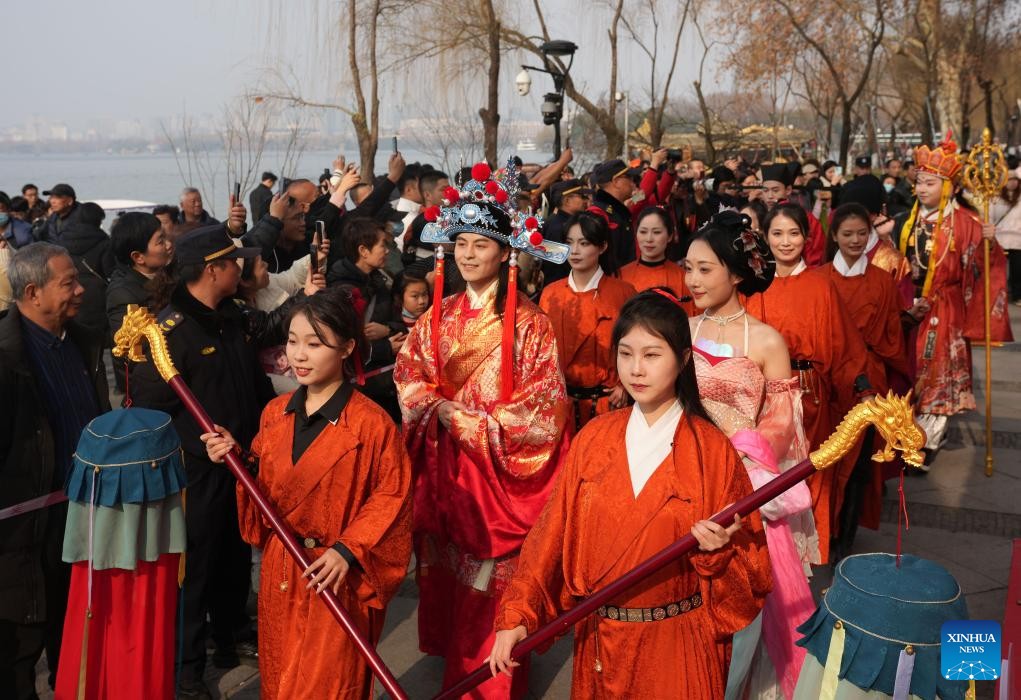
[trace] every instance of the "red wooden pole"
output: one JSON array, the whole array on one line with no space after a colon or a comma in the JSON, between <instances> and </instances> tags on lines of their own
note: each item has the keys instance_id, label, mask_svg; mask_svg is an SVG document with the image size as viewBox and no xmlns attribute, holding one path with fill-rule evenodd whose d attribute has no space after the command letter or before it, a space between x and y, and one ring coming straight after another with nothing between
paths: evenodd
<instances>
[{"instance_id":1,"label":"red wooden pole","mask_svg":"<svg viewBox=\"0 0 1021 700\"><path fill-rule=\"evenodd\" d=\"M512 659L519 660L526 658L531 651L554 637L564 634L574 625L597 609L670 563L698 548L697 540L690 533L662 550L603 588L581 601L574 607L539 629L516 645L512 652ZM812 462L807 459L757 490L713 516L711 520L722 526L732 525L736 513L744 517L806 478L817 470ZM462 696L492 677L488 664L480 667L450 688L440 693L434 700L451 700Z\"/></svg>"},{"instance_id":2,"label":"red wooden pole","mask_svg":"<svg viewBox=\"0 0 1021 700\"><path fill-rule=\"evenodd\" d=\"M287 523L279 517L235 452L226 455L226 464L232 473L242 485L287 551L303 570L312 563ZM343 607L330 589L324 589L317 593L330 611L354 642L359 652L365 659L388 693L396 700L407 700L407 696L401 688L372 645L357 627L350 615ZM204 432L214 432L213 422L179 374L170 378L168 383Z\"/></svg>"}]
</instances>

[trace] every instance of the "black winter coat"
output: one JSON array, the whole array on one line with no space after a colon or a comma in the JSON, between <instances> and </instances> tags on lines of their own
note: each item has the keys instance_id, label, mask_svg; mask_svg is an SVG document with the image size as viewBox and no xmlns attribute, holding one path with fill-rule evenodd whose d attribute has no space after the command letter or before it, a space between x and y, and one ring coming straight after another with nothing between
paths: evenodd
<instances>
[{"instance_id":1,"label":"black winter coat","mask_svg":"<svg viewBox=\"0 0 1021 700\"><path fill-rule=\"evenodd\" d=\"M55 473L54 437L43 396L39 392L22 336L21 315L16 305L0 315L0 421L0 509L59 490L61 480ZM66 505L54 505L0 521L0 619L23 624L45 622L47 614L43 570L56 567L61 559L63 536L62 520L66 515ZM81 352L96 390L101 412L110 408L106 375L101 361L103 338L73 322L66 327L68 336Z\"/></svg>"},{"instance_id":2,"label":"black winter coat","mask_svg":"<svg viewBox=\"0 0 1021 700\"><path fill-rule=\"evenodd\" d=\"M85 290L80 310L76 318L76 322L102 333L104 338L109 332L106 310L106 293L109 280L115 268L115 261L112 253L109 236L100 228L77 221L65 227L59 240L55 242L67 249L78 271L79 279Z\"/></svg>"},{"instance_id":3,"label":"black winter coat","mask_svg":"<svg viewBox=\"0 0 1021 700\"><path fill-rule=\"evenodd\" d=\"M226 428L246 450L257 432L262 409L275 395L270 381L262 369L253 346L244 332L245 326L240 307L231 299L225 299L214 311L192 297L184 284L179 284L173 292L170 304L158 315L171 357L181 376L215 423ZM182 442L189 488L200 485L209 471L226 468L208 461L206 450L199 437L203 432L173 391L160 376L151 361L131 366L130 391L134 406L160 410L170 414Z\"/></svg>"}]
</instances>

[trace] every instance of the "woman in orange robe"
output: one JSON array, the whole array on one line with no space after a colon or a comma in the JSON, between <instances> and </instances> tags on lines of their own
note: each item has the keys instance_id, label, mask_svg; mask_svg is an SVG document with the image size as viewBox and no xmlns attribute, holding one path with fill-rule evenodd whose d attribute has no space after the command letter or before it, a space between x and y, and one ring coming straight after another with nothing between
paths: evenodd
<instances>
[{"instance_id":1,"label":"woman in orange robe","mask_svg":"<svg viewBox=\"0 0 1021 700\"><path fill-rule=\"evenodd\" d=\"M867 348L866 373L873 390L885 395L893 382L899 387L908 386L909 362L902 324L902 299L892 275L869 262L867 246L872 234L869 212L860 204L845 204L834 210L827 251L830 262L820 268L828 274ZM844 498L839 517L840 527L836 543L836 559L850 553L858 524L874 529L878 529L882 503L883 465L872 460L875 431L870 428L865 435L862 448L845 485Z\"/></svg>"},{"instance_id":2,"label":"woman in orange robe","mask_svg":"<svg viewBox=\"0 0 1021 700\"><path fill-rule=\"evenodd\" d=\"M263 411L259 430L246 461L256 469L259 487L316 560L304 572L288 554L239 483L237 493L240 531L246 542L263 549L259 597L259 664L263 697L269 700L370 699L373 675L353 643L315 594L329 586L372 644L380 641L386 606L406 575L411 552L411 465L393 421L375 403L353 389L354 363L348 359L362 335L362 325L346 291L335 288L304 299L292 310L286 352L301 385L297 391L273 399ZM229 433L217 426L218 433L202 435L211 459L219 462L236 445Z\"/></svg>"},{"instance_id":3,"label":"woman in orange robe","mask_svg":"<svg viewBox=\"0 0 1021 700\"><path fill-rule=\"evenodd\" d=\"M846 413L861 396L871 393L866 379L867 353L864 344L827 273L819 269L809 270L802 259L808 225L803 209L796 205L781 203L771 210L762 223L777 266L775 278L767 291L748 298L745 307L753 316L777 329L787 342L793 370L802 384L804 428L811 450L816 449L830 434ZM813 505L822 561L828 562L830 538L836 534L836 516L839 512L843 486L858 453L852 449L853 454L840 463L843 471L831 469L817 472L807 480L813 496Z\"/></svg>"},{"instance_id":4,"label":"woman in orange robe","mask_svg":"<svg viewBox=\"0 0 1021 700\"><path fill-rule=\"evenodd\" d=\"M489 168L477 163L471 180L458 191L448 191L444 198L455 205L442 209L441 221L423 232L424 242L453 242L455 262L468 286L465 292L448 297L417 321L399 355L394 376L403 413L404 437L415 469L414 533L419 599L419 645L424 653L446 657L444 685L448 687L481 664L491 645L496 609L517 563L521 545L547 501L570 442L569 407L552 324L541 310L509 285L510 241L515 232L512 221L530 228L537 223L474 194L498 181L488 179ZM527 690L527 672L505 679L474 690L470 697L517 698ZM527 251L537 256L559 247L566 260L566 245L548 242L542 250ZM512 174L495 187L516 187L516 174Z\"/></svg>"},{"instance_id":5,"label":"woman in orange robe","mask_svg":"<svg viewBox=\"0 0 1021 700\"><path fill-rule=\"evenodd\" d=\"M756 513L724 529L707 519L752 490L740 458L724 434L711 423L700 403L691 356L691 343L687 320L677 301L653 290L631 299L622 311L613 335L620 378L637 405L595 418L579 433L548 505L525 542L518 570L504 596L496 622L497 636L491 655L492 672L516 673L509 656L513 645L563 611L691 531L699 541L699 551L666 566L575 627L572 698L722 698L726 684L730 637L756 618L772 582L760 516Z\"/></svg>"},{"instance_id":6,"label":"woman in orange robe","mask_svg":"<svg viewBox=\"0 0 1021 700\"><path fill-rule=\"evenodd\" d=\"M685 312L691 315L696 313L690 299L690 294L684 282L684 269L666 257L667 247L674 235L674 225L671 219L661 207L652 206L641 211L635 221L636 241L640 251L640 258L621 269L621 278L635 288L638 293L654 287L665 287L670 289L681 299Z\"/></svg>"},{"instance_id":7,"label":"woman in orange robe","mask_svg":"<svg viewBox=\"0 0 1021 700\"><path fill-rule=\"evenodd\" d=\"M566 243L571 249L568 261L572 270L567 278L558 280L544 288L539 306L549 317L556 338L568 395L573 399L575 408L575 426L578 430L595 415L626 404L626 394L618 379L610 347L612 328L624 303L636 293L634 287L614 276L617 272L609 245L610 238L607 223L600 217L588 212L579 212L565 223Z\"/></svg>"}]
</instances>

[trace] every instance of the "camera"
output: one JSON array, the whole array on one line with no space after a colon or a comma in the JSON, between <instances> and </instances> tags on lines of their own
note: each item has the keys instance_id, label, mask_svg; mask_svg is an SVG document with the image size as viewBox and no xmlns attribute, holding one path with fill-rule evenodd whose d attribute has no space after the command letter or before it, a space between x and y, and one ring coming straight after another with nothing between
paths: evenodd
<instances>
[{"instance_id":1,"label":"camera","mask_svg":"<svg viewBox=\"0 0 1021 700\"><path fill-rule=\"evenodd\" d=\"M543 116L543 123L546 125L554 125L563 115L562 109L563 105L562 96L558 93L546 93L541 108L541 112Z\"/></svg>"},{"instance_id":2,"label":"camera","mask_svg":"<svg viewBox=\"0 0 1021 700\"><path fill-rule=\"evenodd\" d=\"M668 161L682 161L683 157L681 149L672 148L667 150L667 157Z\"/></svg>"}]
</instances>

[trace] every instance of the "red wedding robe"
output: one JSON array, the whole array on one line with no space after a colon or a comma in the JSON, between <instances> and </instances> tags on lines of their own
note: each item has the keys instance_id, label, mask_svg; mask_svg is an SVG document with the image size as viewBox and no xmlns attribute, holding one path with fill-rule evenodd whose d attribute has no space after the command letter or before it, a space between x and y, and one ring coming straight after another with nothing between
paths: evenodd
<instances>
[{"instance_id":1,"label":"red wedding robe","mask_svg":"<svg viewBox=\"0 0 1021 700\"><path fill-rule=\"evenodd\" d=\"M374 402L355 391L336 424L328 425L294 464L291 460L294 414L284 412L292 394L277 397L265 407L251 453L259 459L258 484L300 540L310 536L328 546L341 541L357 559L340 588L339 600L372 643L379 642L386 606L406 575L411 552L411 466L393 421ZM244 540L263 549L259 598L259 663L263 699L299 700L371 698L372 675L367 663L315 593L305 588L307 581L239 483L237 491L240 530ZM313 561L325 552L326 546L306 550Z\"/></svg>"},{"instance_id":2,"label":"red wedding robe","mask_svg":"<svg viewBox=\"0 0 1021 700\"><path fill-rule=\"evenodd\" d=\"M423 652L446 657L445 687L482 664L493 643L492 624L501 596L517 564L518 550L549 497L555 477L569 447L568 405L553 328L546 315L519 293L516 320L512 395L508 403L499 400L503 320L495 311L495 286L480 296L481 309L470 309L468 292L443 299L439 347L442 363L438 374L432 338L431 312L424 313L412 330L397 359L394 376L404 417L404 436L415 471L414 521L417 574L420 592L419 643ZM527 668L521 668L512 683L505 675L472 692L471 697L517 698L527 690ZM449 430L439 423L436 407L444 398L464 403L468 410L456 410Z\"/></svg>"},{"instance_id":3,"label":"red wedding robe","mask_svg":"<svg viewBox=\"0 0 1021 700\"><path fill-rule=\"evenodd\" d=\"M786 341L791 360L812 360L812 370L804 373L794 370L794 376L802 377L804 429L812 451L825 440L856 401L854 382L858 376L867 372L867 350L827 273L820 268L785 277L775 277L766 292L749 297L745 305L749 313L780 332ZM835 527L842 501L842 489L858 454L853 449L839 464L813 474L808 480L812 495L822 561L827 562L830 537L836 534Z\"/></svg>"},{"instance_id":4,"label":"red wedding robe","mask_svg":"<svg viewBox=\"0 0 1021 700\"><path fill-rule=\"evenodd\" d=\"M674 450L656 470L635 498L624 444L631 408L594 418L577 437L551 499L524 544L518 569L504 597L496 629L511 629L522 624L531 632L691 531L691 526L750 493L752 488L740 458L724 434L702 419L682 417L673 440ZM750 515L728 545L715 553L697 552L672 563L611 601L610 605L635 608L666 606L699 593L704 604L678 616L652 622L627 622L592 616L575 626L572 698L643 698L722 699L727 679L727 648L732 635L755 619L771 586L770 566L760 515Z\"/></svg>"},{"instance_id":5,"label":"red wedding robe","mask_svg":"<svg viewBox=\"0 0 1021 700\"><path fill-rule=\"evenodd\" d=\"M617 278L602 276L596 290L576 292L569 286L567 278L556 281L544 288L539 306L548 316L552 325L567 386L589 388L600 386L612 389L619 384L611 343L613 326L625 302L637 293L633 286ZM582 426L590 419L593 408L591 400L577 400ZM595 413L604 414L608 409L608 398L602 398L597 403Z\"/></svg>"}]
</instances>

